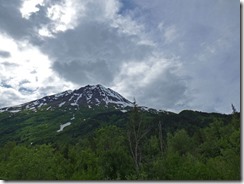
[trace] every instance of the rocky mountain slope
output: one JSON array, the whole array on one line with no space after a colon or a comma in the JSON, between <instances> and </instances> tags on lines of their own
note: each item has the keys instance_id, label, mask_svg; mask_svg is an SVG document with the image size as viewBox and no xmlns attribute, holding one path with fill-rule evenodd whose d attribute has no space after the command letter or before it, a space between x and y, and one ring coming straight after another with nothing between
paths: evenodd
<instances>
[{"instance_id":1,"label":"rocky mountain slope","mask_svg":"<svg viewBox=\"0 0 244 184\"><path fill-rule=\"evenodd\" d=\"M97 85L88 85L79 89L75 90L69 90L64 92L49 96L23 104L17 106L9 107L4 108L0 109L0 113L6 111L15 113L24 110L28 110L37 111L38 109L53 110L59 108L70 110L77 110L80 108L94 108L99 107L109 108L107 107L118 109L123 109L127 107L132 107L133 103L126 99L118 93L99 84Z\"/></svg>"},{"instance_id":2,"label":"rocky mountain slope","mask_svg":"<svg viewBox=\"0 0 244 184\"><path fill-rule=\"evenodd\" d=\"M73 143L89 135L97 129L110 124L125 128L129 122L131 111L133 108L134 104L116 92L101 85L88 85L72 91L71 90L49 96L16 106L11 107L7 107L0 109L0 146L10 141L14 141L18 143L31 144L53 143L56 144ZM213 113L206 113L190 111L185 110L178 114L166 111L153 109L147 107L139 106L138 108L142 117L142 121L147 122L148 126L156 130L158 129L158 122L161 121L164 125L163 130L165 135L169 132L182 127L187 128L192 134L198 127L202 127L212 122L216 118L224 119L224 121L229 121L229 116Z\"/></svg>"},{"instance_id":3,"label":"rocky mountain slope","mask_svg":"<svg viewBox=\"0 0 244 184\"><path fill-rule=\"evenodd\" d=\"M133 107L133 103L111 89L98 84L99 85L88 85L72 91L72 90L65 91L60 93L48 96L16 106L1 108L0 111L0 133L2 136L0 139L0 144L9 141L14 141L28 143L52 142L58 139L64 141L62 136L67 135L69 140L73 140L73 138L85 135L105 123L110 122L112 117L114 123L124 124L127 117L127 113ZM154 110L145 107L139 107L145 111Z\"/></svg>"}]
</instances>

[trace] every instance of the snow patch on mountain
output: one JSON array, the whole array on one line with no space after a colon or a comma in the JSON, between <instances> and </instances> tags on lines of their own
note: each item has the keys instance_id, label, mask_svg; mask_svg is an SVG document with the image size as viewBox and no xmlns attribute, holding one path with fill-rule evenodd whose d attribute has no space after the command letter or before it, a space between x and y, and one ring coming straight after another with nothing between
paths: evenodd
<instances>
[{"instance_id":1,"label":"snow patch on mountain","mask_svg":"<svg viewBox=\"0 0 244 184\"><path fill-rule=\"evenodd\" d=\"M99 106L112 107L116 109L122 109L128 106L131 107L133 106L133 103L126 99L118 93L99 84L97 85L88 85L72 91L72 90L65 91L60 93L44 97L43 98L26 103L16 106L10 107L10 109L6 108L0 109L0 112L11 111L9 110L16 111L20 111L25 109L27 110L36 111L41 108L48 110L52 109L53 110L57 108L63 108L67 110L77 110L81 108L87 108L92 109L95 107Z\"/></svg>"},{"instance_id":2,"label":"snow patch on mountain","mask_svg":"<svg viewBox=\"0 0 244 184\"><path fill-rule=\"evenodd\" d=\"M54 97L57 98L69 95L71 92L72 94L72 90L67 90L69 91L65 91L60 93L55 94Z\"/></svg>"},{"instance_id":3,"label":"snow patch on mountain","mask_svg":"<svg viewBox=\"0 0 244 184\"><path fill-rule=\"evenodd\" d=\"M75 119L74 115L70 120L71 120L71 121Z\"/></svg>"},{"instance_id":4,"label":"snow patch on mountain","mask_svg":"<svg viewBox=\"0 0 244 184\"><path fill-rule=\"evenodd\" d=\"M78 103L83 94L80 94L76 100L75 103L76 105Z\"/></svg>"},{"instance_id":5,"label":"snow patch on mountain","mask_svg":"<svg viewBox=\"0 0 244 184\"><path fill-rule=\"evenodd\" d=\"M59 107L61 107L67 102L63 102L59 104Z\"/></svg>"},{"instance_id":6,"label":"snow patch on mountain","mask_svg":"<svg viewBox=\"0 0 244 184\"><path fill-rule=\"evenodd\" d=\"M20 112L22 110L11 110L8 112L15 113Z\"/></svg>"},{"instance_id":7,"label":"snow patch on mountain","mask_svg":"<svg viewBox=\"0 0 244 184\"><path fill-rule=\"evenodd\" d=\"M60 129L56 131L59 132L63 131L64 128L72 124L70 123L72 122L68 122L64 124L62 124L60 125Z\"/></svg>"},{"instance_id":8,"label":"snow patch on mountain","mask_svg":"<svg viewBox=\"0 0 244 184\"><path fill-rule=\"evenodd\" d=\"M38 106L38 108L42 107L44 104L45 103L40 103Z\"/></svg>"}]
</instances>

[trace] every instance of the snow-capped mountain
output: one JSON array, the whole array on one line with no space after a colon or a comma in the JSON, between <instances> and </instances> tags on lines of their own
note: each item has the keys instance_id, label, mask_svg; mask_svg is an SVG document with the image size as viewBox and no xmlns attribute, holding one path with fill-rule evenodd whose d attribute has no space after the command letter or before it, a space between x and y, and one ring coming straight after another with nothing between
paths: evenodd
<instances>
[{"instance_id":1,"label":"snow-capped mountain","mask_svg":"<svg viewBox=\"0 0 244 184\"><path fill-rule=\"evenodd\" d=\"M133 106L133 103L126 99L118 93L99 84L97 85L88 85L77 90L69 90L64 92L49 96L44 97L40 99L16 106L3 108L0 111L1 112L7 111L12 112L18 112L22 110L31 110L35 111L39 109L52 110L52 109L61 108L70 110L72 109L77 110L80 108L85 108L106 107L104 108L112 107L116 109L123 109L129 106L129 107Z\"/></svg>"}]
</instances>

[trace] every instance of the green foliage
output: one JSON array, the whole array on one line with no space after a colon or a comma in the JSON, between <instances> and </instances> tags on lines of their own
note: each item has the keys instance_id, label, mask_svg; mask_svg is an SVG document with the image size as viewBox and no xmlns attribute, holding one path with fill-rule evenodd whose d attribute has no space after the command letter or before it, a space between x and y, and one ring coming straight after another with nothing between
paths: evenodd
<instances>
[{"instance_id":1,"label":"green foliage","mask_svg":"<svg viewBox=\"0 0 244 184\"><path fill-rule=\"evenodd\" d=\"M230 115L213 114L190 111L183 111L179 114L167 113L144 112L137 108L132 112L123 113L119 111L106 112L103 108L98 113L84 108L74 113L58 111L41 111L35 112L25 111L16 114L6 113L0 113L0 146L0 179L7 180L240 180L240 113L236 112ZM73 123L61 132L57 132L59 125L69 121ZM138 171L135 167L136 162L138 166ZM74 114L75 119L71 120Z\"/></svg>"},{"instance_id":2,"label":"green foliage","mask_svg":"<svg viewBox=\"0 0 244 184\"><path fill-rule=\"evenodd\" d=\"M126 175L131 171L132 161L129 156L129 154L128 150L126 146L126 138L122 130L115 126L111 125L110 126L104 127L95 132L95 140L97 147L96 151L99 156L100 163L102 167L103 173L106 179L125 179Z\"/></svg>"},{"instance_id":3,"label":"green foliage","mask_svg":"<svg viewBox=\"0 0 244 184\"><path fill-rule=\"evenodd\" d=\"M7 159L6 160L2 160L1 164L1 168L3 176L2 177L7 180L39 180L46 179L44 180L59 179L66 179L65 172L65 168L60 167L60 163L65 164L62 156L58 153L54 153L54 149L49 145L42 145L34 147L29 148L25 146L16 146L12 148ZM6 151L6 147L2 150Z\"/></svg>"},{"instance_id":4,"label":"green foliage","mask_svg":"<svg viewBox=\"0 0 244 184\"><path fill-rule=\"evenodd\" d=\"M76 147L70 151L70 158L72 159L70 165L71 163L71 178L69 179L76 180L97 180L102 179L101 174L101 172L99 166L99 162L98 158L93 151L88 148L86 149L81 149Z\"/></svg>"},{"instance_id":5,"label":"green foliage","mask_svg":"<svg viewBox=\"0 0 244 184\"><path fill-rule=\"evenodd\" d=\"M194 147L195 146L193 140L192 140L184 129L182 129L178 131L173 135L172 134L168 134L168 150L170 153L177 152L180 154L178 155L183 155L191 151Z\"/></svg>"}]
</instances>

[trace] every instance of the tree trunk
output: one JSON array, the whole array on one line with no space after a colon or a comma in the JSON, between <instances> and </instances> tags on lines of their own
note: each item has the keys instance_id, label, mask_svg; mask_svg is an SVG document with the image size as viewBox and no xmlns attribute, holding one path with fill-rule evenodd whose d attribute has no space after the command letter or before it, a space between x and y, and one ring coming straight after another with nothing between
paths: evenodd
<instances>
[{"instance_id":1,"label":"tree trunk","mask_svg":"<svg viewBox=\"0 0 244 184\"><path fill-rule=\"evenodd\" d=\"M159 134L160 148L160 149L163 154L164 145L163 147L163 142L162 129L162 125L160 120L158 125L159 127Z\"/></svg>"}]
</instances>

